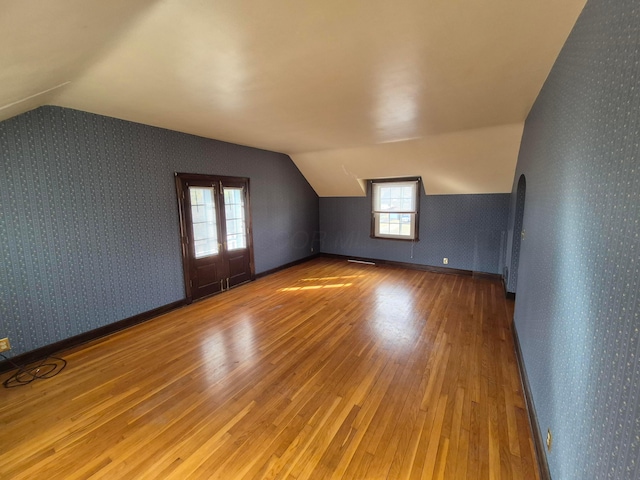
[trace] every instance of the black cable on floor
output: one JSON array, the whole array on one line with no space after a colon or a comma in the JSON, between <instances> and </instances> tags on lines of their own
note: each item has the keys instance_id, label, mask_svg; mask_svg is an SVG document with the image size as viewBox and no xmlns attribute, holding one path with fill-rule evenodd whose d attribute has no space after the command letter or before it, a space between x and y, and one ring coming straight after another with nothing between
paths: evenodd
<instances>
[{"instance_id":1,"label":"black cable on floor","mask_svg":"<svg viewBox=\"0 0 640 480\"><path fill-rule=\"evenodd\" d=\"M18 365L9 358L2 354L0 354L3 358L14 366L17 370L15 373L3 382L4 388L11 388L28 384L38 379L44 379L51 378L57 375L66 367L67 363L64 359L52 356L34 364L23 366Z\"/></svg>"}]
</instances>

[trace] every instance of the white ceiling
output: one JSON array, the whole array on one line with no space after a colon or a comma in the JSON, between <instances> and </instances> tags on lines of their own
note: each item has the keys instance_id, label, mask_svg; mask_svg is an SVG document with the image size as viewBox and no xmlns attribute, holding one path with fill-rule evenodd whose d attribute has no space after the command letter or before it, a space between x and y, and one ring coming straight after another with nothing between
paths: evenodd
<instances>
[{"instance_id":1,"label":"white ceiling","mask_svg":"<svg viewBox=\"0 0 640 480\"><path fill-rule=\"evenodd\" d=\"M363 195L361 179L414 175L422 175L427 194L510 192L524 121L552 65L586 0L558 0L461 2L448 0L261 0L112 0L105 2L78 0L0 0L0 120L46 104L63 106L289 154L320 197Z\"/></svg>"}]
</instances>

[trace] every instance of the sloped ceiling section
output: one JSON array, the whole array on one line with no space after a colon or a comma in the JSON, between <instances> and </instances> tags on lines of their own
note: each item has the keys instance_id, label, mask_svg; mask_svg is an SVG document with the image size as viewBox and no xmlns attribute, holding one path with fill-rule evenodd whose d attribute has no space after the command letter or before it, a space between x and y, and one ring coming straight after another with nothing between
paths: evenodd
<instances>
[{"instance_id":1,"label":"sloped ceiling section","mask_svg":"<svg viewBox=\"0 0 640 480\"><path fill-rule=\"evenodd\" d=\"M427 194L510 192L524 120L585 1L581 0L518 2L508 0L465 2L410 0L324 0L316 3L296 0L112 0L108 2L61 0L54 2L0 0L0 120L48 103L289 154L320 196L363 195L362 179L411 175L423 176Z\"/></svg>"},{"instance_id":2,"label":"sloped ceiling section","mask_svg":"<svg viewBox=\"0 0 640 480\"><path fill-rule=\"evenodd\" d=\"M366 187L365 183L357 180L392 177L422 176L424 189L428 194L493 193L511 191L515 165L523 129L522 123L432 135L412 140L353 148L297 154L293 157L301 170L323 187L323 196L355 196L362 195Z\"/></svg>"},{"instance_id":3,"label":"sloped ceiling section","mask_svg":"<svg viewBox=\"0 0 640 480\"><path fill-rule=\"evenodd\" d=\"M82 0L41 1L35 0L15 1L11 0L0 0L0 121L52 102L56 95L78 78L111 47L113 42L151 6L153 0L111 0L107 2L89 2Z\"/></svg>"}]
</instances>

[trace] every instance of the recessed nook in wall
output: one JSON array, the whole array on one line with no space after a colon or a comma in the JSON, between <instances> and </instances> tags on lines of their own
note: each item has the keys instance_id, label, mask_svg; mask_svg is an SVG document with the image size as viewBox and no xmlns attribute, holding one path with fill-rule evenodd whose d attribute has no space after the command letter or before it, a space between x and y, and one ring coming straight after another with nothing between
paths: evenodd
<instances>
[{"instance_id":1,"label":"recessed nook in wall","mask_svg":"<svg viewBox=\"0 0 640 480\"><path fill-rule=\"evenodd\" d=\"M524 174L519 177L516 195L516 201L514 225L513 236L513 247L510 267L507 282L509 292L515 293L517 288L518 272L519 259L523 238L524 240L524 217L526 190L526 178Z\"/></svg>"}]
</instances>

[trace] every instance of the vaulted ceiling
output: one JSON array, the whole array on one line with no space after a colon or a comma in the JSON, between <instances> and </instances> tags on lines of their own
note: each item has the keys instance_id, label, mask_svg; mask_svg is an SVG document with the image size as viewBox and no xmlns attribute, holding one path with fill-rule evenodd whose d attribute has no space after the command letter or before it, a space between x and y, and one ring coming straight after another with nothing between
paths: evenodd
<instances>
[{"instance_id":1,"label":"vaulted ceiling","mask_svg":"<svg viewBox=\"0 0 640 480\"><path fill-rule=\"evenodd\" d=\"M112 0L105 2L78 0L0 0L0 121L45 104L58 105L289 154L320 196L361 196L363 179L422 175L427 194L510 192L524 121L586 0L487 0L479 3L444 0Z\"/></svg>"}]
</instances>

